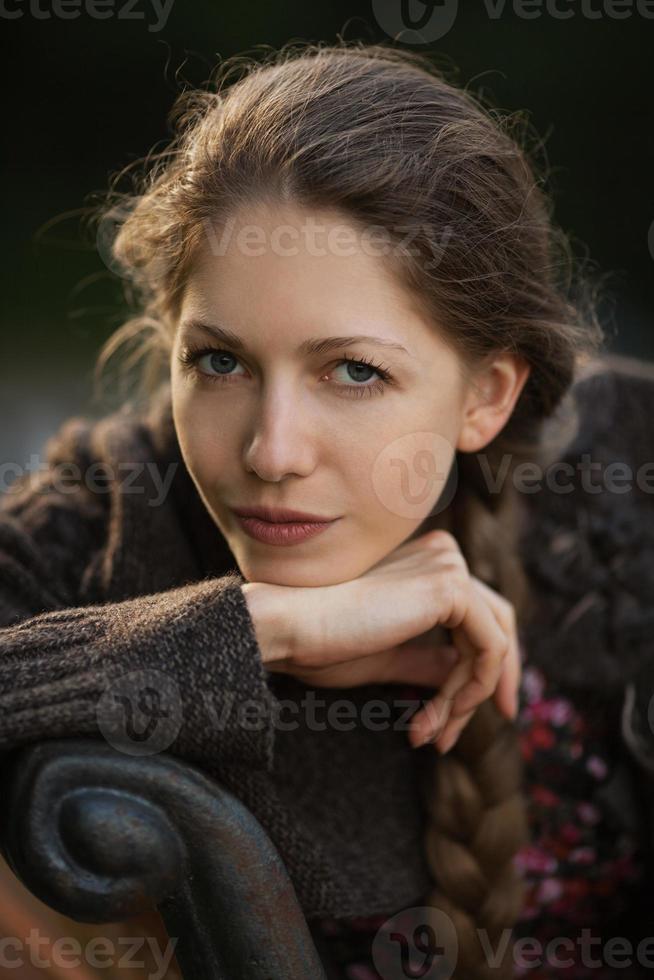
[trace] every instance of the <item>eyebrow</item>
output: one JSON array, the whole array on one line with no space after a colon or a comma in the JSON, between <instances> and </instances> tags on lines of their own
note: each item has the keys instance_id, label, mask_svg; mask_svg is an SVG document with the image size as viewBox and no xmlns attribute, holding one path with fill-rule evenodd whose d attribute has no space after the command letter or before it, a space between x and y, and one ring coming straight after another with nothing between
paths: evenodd
<instances>
[{"instance_id":1,"label":"eyebrow","mask_svg":"<svg viewBox=\"0 0 654 980\"><path fill-rule=\"evenodd\" d=\"M413 357L405 347L395 341L365 334L326 337L322 338L310 338L302 342L297 349L298 354L308 355L324 353L358 343L366 343L385 348L399 351L410 357ZM188 319L182 325L182 330L197 329L210 333L217 340L236 350L242 351L246 350L246 346L239 336L226 328L197 319Z\"/></svg>"}]
</instances>

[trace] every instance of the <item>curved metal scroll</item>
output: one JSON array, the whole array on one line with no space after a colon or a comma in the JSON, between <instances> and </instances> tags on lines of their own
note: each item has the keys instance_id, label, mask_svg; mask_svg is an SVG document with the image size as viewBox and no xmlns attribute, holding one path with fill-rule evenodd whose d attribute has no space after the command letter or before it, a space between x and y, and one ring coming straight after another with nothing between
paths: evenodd
<instances>
[{"instance_id":1,"label":"curved metal scroll","mask_svg":"<svg viewBox=\"0 0 654 980\"><path fill-rule=\"evenodd\" d=\"M0 843L12 871L40 900L76 921L99 923L124 920L156 905L171 937L178 937L175 952L185 977L194 980L325 980L323 970L295 892L280 855L255 817L234 795L190 765L169 755L131 756L93 739L57 739L20 749L10 755L2 783L8 790Z\"/></svg>"}]
</instances>

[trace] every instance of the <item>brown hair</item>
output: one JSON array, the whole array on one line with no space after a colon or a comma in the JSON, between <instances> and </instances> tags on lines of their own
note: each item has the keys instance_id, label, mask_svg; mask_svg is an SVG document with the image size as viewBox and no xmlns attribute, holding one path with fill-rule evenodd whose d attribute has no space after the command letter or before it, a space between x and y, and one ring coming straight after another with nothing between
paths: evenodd
<instances>
[{"instance_id":1,"label":"brown hair","mask_svg":"<svg viewBox=\"0 0 654 980\"><path fill-rule=\"evenodd\" d=\"M452 530L472 571L512 602L519 624L530 604L517 546L521 523L520 502L509 473L500 492L490 492L487 468L494 477L506 453L514 466L543 449L543 423L563 403L582 363L599 351L603 337L585 280L573 280L571 247L553 222L541 175L522 144L528 131L520 115L504 116L444 77L427 56L385 45L341 42L334 44L290 44L257 62L240 56L223 63L205 89L182 92L171 113L175 135L166 151L155 157L137 193L121 195L112 189L101 220L121 218L111 252L140 310L108 339L97 361L98 379L112 356L127 343L136 342L130 364L142 363L145 390L153 391L167 366L180 301L205 220L225 220L237 205L266 196L312 208L338 208L350 222L387 229L395 246L393 269L469 367L497 351L513 351L526 359L532 369L509 421L483 453L457 454L458 485L452 501L431 523ZM512 976L511 943L501 966L491 970L476 930L484 930L493 946L517 922L524 891L512 858L527 837L526 803L522 790L522 763L515 727L488 701L479 707L451 752L440 758L434 750L425 792L426 824L425 850L435 887L426 902L451 918L457 938L455 978Z\"/></svg>"}]
</instances>

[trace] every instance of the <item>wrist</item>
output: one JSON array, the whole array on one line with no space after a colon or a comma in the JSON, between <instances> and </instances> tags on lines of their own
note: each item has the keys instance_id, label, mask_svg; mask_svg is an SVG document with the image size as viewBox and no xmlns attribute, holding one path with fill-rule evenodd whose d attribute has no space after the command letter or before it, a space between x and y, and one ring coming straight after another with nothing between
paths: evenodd
<instances>
[{"instance_id":1,"label":"wrist","mask_svg":"<svg viewBox=\"0 0 654 980\"><path fill-rule=\"evenodd\" d=\"M246 582L241 587L254 627L263 663L269 664L286 659L290 655L291 645L291 625L292 588L257 582Z\"/></svg>"}]
</instances>

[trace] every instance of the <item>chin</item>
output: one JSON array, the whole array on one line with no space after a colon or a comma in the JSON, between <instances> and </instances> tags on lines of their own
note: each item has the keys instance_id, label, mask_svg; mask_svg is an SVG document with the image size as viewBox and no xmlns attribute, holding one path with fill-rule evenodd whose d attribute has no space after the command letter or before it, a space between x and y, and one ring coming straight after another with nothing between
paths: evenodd
<instances>
[{"instance_id":1,"label":"chin","mask_svg":"<svg viewBox=\"0 0 654 980\"><path fill-rule=\"evenodd\" d=\"M234 552L241 573L248 582L259 582L290 587L317 587L340 584L358 576L364 570L353 567L351 571L343 566L341 561L336 562L327 560L323 563L316 558L289 554L292 549L279 549L280 555L276 554L267 559L256 558L245 554L240 549Z\"/></svg>"}]
</instances>

